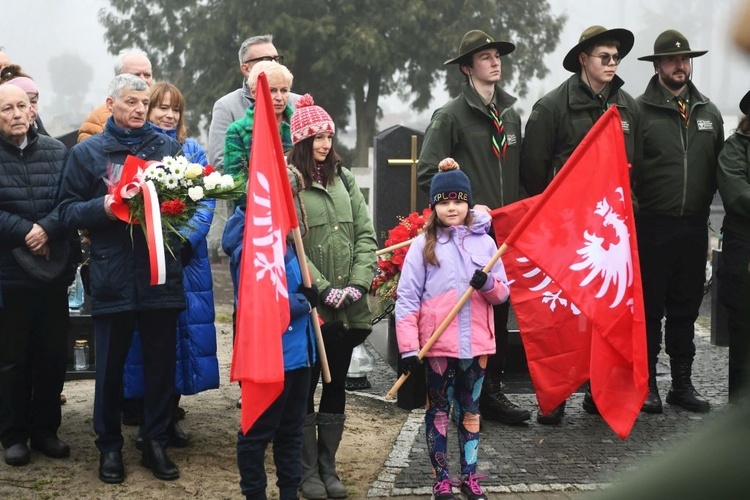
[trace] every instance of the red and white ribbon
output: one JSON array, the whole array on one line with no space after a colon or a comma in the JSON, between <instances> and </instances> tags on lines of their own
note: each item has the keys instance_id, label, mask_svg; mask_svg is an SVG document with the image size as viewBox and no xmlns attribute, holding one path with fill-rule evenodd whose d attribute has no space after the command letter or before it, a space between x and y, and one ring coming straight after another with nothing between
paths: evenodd
<instances>
[{"instance_id":1,"label":"red and white ribbon","mask_svg":"<svg viewBox=\"0 0 750 500\"><path fill-rule=\"evenodd\" d=\"M144 223L146 228L147 242L149 252L150 270L150 285L156 285L164 284L166 281L166 272L165 253L162 229L160 206L156 190L153 181L149 180L142 184L143 190L145 219Z\"/></svg>"}]
</instances>

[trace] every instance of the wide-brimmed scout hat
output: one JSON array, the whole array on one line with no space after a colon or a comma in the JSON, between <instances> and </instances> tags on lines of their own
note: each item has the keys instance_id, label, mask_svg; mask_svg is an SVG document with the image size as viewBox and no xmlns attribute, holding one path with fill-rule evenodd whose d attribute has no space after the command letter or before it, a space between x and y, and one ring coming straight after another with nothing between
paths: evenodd
<instances>
[{"instance_id":1,"label":"wide-brimmed scout hat","mask_svg":"<svg viewBox=\"0 0 750 500\"><path fill-rule=\"evenodd\" d=\"M496 48L501 56L509 54L515 50L515 44L504 41L496 41L487 34L480 30L471 30L464 35L460 43L457 56L444 62L444 65L459 63L463 58L476 52L490 48Z\"/></svg>"},{"instance_id":2,"label":"wide-brimmed scout hat","mask_svg":"<svg viewBox=\"0 0 750 500\"><path fill-rule=\"evenodd\" d=\"M581 35L578 43L568 52L563 61L563 67L567 70L574 73L580 70L579 54L586 48L596 46L598 41L613 39L618 41L620 45L618 49L618 53L621 59L625 57L633 47L634 41L634 34L628 30L620 28L608 29L602 26L594 25L584 30Z\"/></svg>"},{"instance_id":3,"label":"wide-brimmed scout hat","mask_svg":"<svg viewBox=\"0 0 750 500\"><path fill-rule=\"evenodd\" d=\"M748 91L741 100L739 104L740 109L743 114L745 115L749 115L750 113L750 91Z\"/></svg>"},{"instance_id":4,"label":"wide-brimmed scout hat","mask_svg":"<svg viewBox=\"0 0 750 500\"><path fill-rule=\"evenodd\" d=\"M707 50L691 50L687 38L682 34L676 30L667 30L660 34L656 39L654 43L654 54L640 57L637 59L644 61L655 61L658 57L669 56L684 55L690 57L699 57L707 53Z\"/></svg>"}]
</instances>

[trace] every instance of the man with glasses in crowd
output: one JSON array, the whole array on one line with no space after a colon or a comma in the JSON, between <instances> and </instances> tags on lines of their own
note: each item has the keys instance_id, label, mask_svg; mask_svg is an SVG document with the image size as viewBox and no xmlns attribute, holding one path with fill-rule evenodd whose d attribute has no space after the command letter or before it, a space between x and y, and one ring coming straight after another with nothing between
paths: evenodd
<instances>
[{"instance_id":1,"label":"man with glasses in crowd","mask_svg":"<svg viewBox=\"0 0 750 500\"><path fill-rule=\"evenodd\" d=\"M208 158L211 165L218 169L222 168L226 132L231 124L245 116L247 108L254 102L247 84L247 78L253 66L259 61L275 61L283 65L284 57L279 54L273 43L273 35L268 34L247 38L241 45L238 53L243 82L241 87L221 97L214 105L209 129L208 150ZM299 95L290 92L289 102L293 107Z\"/></svg>"},{"instance_id":2,"label":"man with glasses in crowd","mask_svg":"<svg viewBox=\"0 0 750 500\"><path fill-rule=\"evenodd\" d=\"M522 184L530 196L540 194L560 170L582 139L610 106L617 106L621 117L628 159L632 162L634 157L637 107L634 99L621 88L625 82L615 74L620 62L632 49L634 37L630 31L623 29L607 29L601 26L592 26L583 31L577 44L565 55L563 67L574 74L561 85L544 96L535 104L527 123L522 147L520 173ZM537 414L537 422L546 425L555 425L560 423L564 414L565 402L546 415ZM584 398L583 409L590 413L599 413L588 389Z\"/></svg>"}]
</instances>

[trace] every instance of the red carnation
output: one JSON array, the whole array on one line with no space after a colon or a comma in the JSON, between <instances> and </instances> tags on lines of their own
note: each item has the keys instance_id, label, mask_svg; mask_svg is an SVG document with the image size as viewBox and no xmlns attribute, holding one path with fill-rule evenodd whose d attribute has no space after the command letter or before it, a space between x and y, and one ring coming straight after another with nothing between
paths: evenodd
<instances>
[{"instance_id":1,"label":"red carnation","mask_svg":"<svg viewBox=\"0 0 750 500\"><path fill-rule=\"evenodd\" d=\"M214 167L211 166L213 165L208 164L210 165L206 165L203 170L203 175L206 176L207 176L216 171Z\"/></svg>"},{"instance_id":2,"label":"red carnation","mask_svg":"<svg viewBox=\"0 0 750 500\"><path fill-rule=\"evenodd\" d=\"M161 212L166 215L171 216L178 216L183 214L186 207L185 203L178 199L175 199L170 201L165 201L161 203Z\"/></svg>"}]
</instances>

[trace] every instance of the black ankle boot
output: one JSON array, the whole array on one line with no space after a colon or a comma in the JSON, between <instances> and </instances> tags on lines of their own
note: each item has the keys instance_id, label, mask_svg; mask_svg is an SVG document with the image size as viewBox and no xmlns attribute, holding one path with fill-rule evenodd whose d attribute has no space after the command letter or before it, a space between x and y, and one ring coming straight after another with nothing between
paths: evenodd
<instances>
[{"instance_id":1,"label":"black ankle boot","mask_svg":"<svg viewBox=\"0 0 750 500\"><path fill-rule=\"evenodd\" d=\"M151 440L146 440L144 444L145 446L142 452L142 457L141 464L152 471L153 475L159 479L166 480L174 480L179 478L180 474L178 468L174 463L167 455L163 446L156 442Z\"/></svg>"},{"instance_id":2,"label":"black ankle boot","mask_svg":"<svg viewBox=\"0 0 750 500\"><path fill-rule=\"evenodd\" d=\"M170 446L177 448L183 448L188 446L190 442L190 435L183 430L178 422L177 418L175 418L170 425L167 430L169 440L168 442Z\"/></svg>"},{"instance_id":3,"label":"black ankle boot","mask_svg":"<svg viewBox=\"0 0 750 500\"><path fill-rule=\"evenodd\" d=\"M513 425L520 424L530 419L530 412L517 406L513 403L504 395L501 384L497 377L488 376L485 380L480 397L479 406L480 412L483 419L500 422L509 425Z\"/></svg>"},{"instance_id":4,"label":"black ankle boot","mask_svg":"<svg viewBox=\"0 0 750 500\"><path fill-rule=\"evenodd\" d=\"M545 415L539 410L537 414L537 422L543 425L557 425L561 423L564 415L566 404L565 399L561 404Z\"/></svg>"},{"instance_id":5,"label":"black ankle boot","mask_svg":"<svg viewBox=\"0 0 750 500\"><path fill-rule=\"evenodd\" d=\"M102 452L100 455L100 463L98 475L99 479L104 482L110 484L118 484L123 482L125 478L124 466L121 451L112 451L110 452Z\"/></svg>"},{"instance_id":6,"label":"black ankle boot","mask_svg":"<svg viewBox=\"0 0 750 500\"><path fill-rule=\"evenodd\" d=\"M593 398L590 387L586 389L584 397L582 403L582 409L586 412L590 414L598 415L599 411Z\"/></svg>"},{"instance_id":7,"label":"black ankle boot","mask_svg":"<svg viewBox=\"0 0 750 500\"><path fill-rule=\"evenodd\" d=\"M656 375L657 377L655 365L649 367L649 379L648 383L649 391L648 395L642 407L641 411L646 413L657 414L663 413L663 405L658 390Z\"/></svg>"},{"instance_id":8,"label":"black ankle boot","mask_svg":"<svg viewBox=\"0 0 750 500\"><path fill-rule=\"evenodd\" d=\"M703 398L694 387L691 380L692 366L692 359L670 359L670 363L672 380L672 388L668 393L666 399L667 403L678 406L690 411L704 413L710 411L710 403Z\"/></svg>"}]
</instances>

